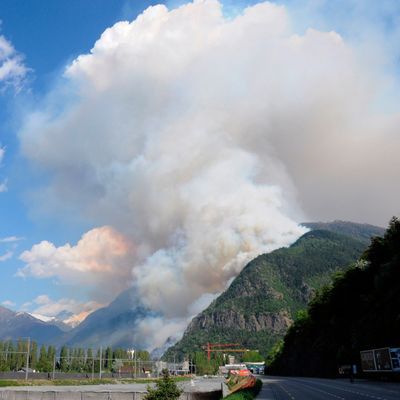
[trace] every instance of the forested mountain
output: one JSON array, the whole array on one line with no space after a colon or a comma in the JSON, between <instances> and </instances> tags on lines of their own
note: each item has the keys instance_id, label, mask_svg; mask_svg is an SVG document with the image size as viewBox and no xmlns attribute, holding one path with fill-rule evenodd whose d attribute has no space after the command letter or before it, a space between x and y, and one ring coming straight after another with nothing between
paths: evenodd
<instances>
[{"instance_id":1,"label":"forested mountain","mask_svg":"<svg viewBox=\"0 0 400 400\"><path fill-rule=\"evenodd\" d=\"M337 276L333 284L324 288L311 303L306 314L290 328L284 340L284 345L272 365L272 371L277 373L316 376L331 376L336 374L339 365L358 363L360 350L383 347L400 347L400 221L393 218L383 238L374 238L361 259L353 268Z\"/></svg>"},{"instance_id":2,"label":"forested mountain","mask_svg":"<svg viewBox=\"0 0 400 400\"><path fill-rule=\"evenodd\" d=\"M349 236L353 238L358 239L365 242L365 243L369 244L371 237L378 236L382 236L386 230L383 228L368 224L363 224L355 223L347 221L336 220L332 222L308 222L300 224L314 230L326 230L337 233Z\"/></svg>"},{"instance_id":3,"label":"forested mountain","mask_svg":"<svg viewBox=\"0 0 400 400\"><path fill-rule=\"evenodd\" d=\"M257 349L265 356L274 344L281 339L295 318L298 311L304 309L316 290L331 282L333 273L347 269L349 265L357 260L366 248L369 239L372 235L384 232L380 227L337 221L331 224L321 224L324 229L312 230L304 235L289 248L282 248L268 254L262 254L247 265L224 293L219 296L209 307L194 318L186 330L182 339L165 353L164 357L186 354L198 350L207 342L215 342L219 343L236 342L247 348ZM311 228L313 224L305 224Z\"/></svg>"}]
</instances>

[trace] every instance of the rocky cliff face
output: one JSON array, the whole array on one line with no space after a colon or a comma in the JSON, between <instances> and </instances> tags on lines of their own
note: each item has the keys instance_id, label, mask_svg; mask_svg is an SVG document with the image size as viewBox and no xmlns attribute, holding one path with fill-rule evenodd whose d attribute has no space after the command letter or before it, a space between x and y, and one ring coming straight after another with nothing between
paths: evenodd
<instances>
[{"instance_id":1,"label":"rocky cliff face","mask_svg":"<svg viewBox=\"0 0 400 400\"><path fill-rule=\"evenodd\" d=\"M227 329L238 329L246 331L250 333L259 332L267 330L274 334L280 334L284 333L293 321L287 311L283 310L277 313L269 312L254 314L243 314L233 310L213 312L209 314L201 314L194 318L188 327L186 333L196 332L198 329L205 330L209 330L214 328Z\"/></svg>"}]
</instances>

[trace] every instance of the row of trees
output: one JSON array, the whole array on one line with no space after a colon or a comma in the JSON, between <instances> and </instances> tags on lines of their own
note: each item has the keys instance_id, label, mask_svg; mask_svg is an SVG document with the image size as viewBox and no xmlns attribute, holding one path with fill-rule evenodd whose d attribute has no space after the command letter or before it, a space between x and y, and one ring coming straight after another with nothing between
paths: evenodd
<instances>
[{"instance_id":1,"label":"row of trees","mask_svg":"<svg viewBox=\"0 0 400 400\"><path fill-rule=\"evenodd\" d=\"M70 348L63 346L58 353L54 346L40 346L34 341L30 342L29 357L29 367L40 372L50 372L54 370L64 372L78 372L89 373L93 372L98 373L100 369L100 358L102 371L116 371L124 365L128 364L133 365L135 360L140 360L141 362L150 361L150 354L146 351L138 350L135 355L125 349L108 347L104 349L96 349ZM28 340L18 340L17 342L11 341L0 341L0 371L18 371L26 366L28 344ZM190 358L196 366L196 372L200 374L213 374L218 371L218 367L228 362L222 353L213 354L209 362L204 351L192 353ZM262 361L263 357L257 351L249 351L243 355L243 361Z\"/></svg>"},{"instance_id":2,"label":"row of trees","mask_svg":"<svg viewBox=\"0 0 400 400\"><path fill-rule=\"evenodd\" d=\"M101 369L104 371L115 371L123 365L134 359L144 361L150 361L150 354L146 351L138 350L135 355L125 349L108 347L104 349L99 348L98 350L78 348L70 348L63 346L58 353L54 346L47 346L43 345L39 347L35 340L29 343L29 367L40 372L50 372L54 369L63 372L99 372L101 359ZM26 366L28 350L28 340L18 340L17 342L9 340L10 341L0 341L0 371L17 371Z\"/></svg>"},{"instance_id":3,"label":"row of trees","mask_svg":"<svg viewBox=\"0 0 400 400\"><path fill-rule=\"evenodd\" d=\"M228 363L229 363L228 355L224 354L221 352L211 354L210 360L209 361L206 354L203 350L192 354L190 357L196 367L196 373L200 375L209 374L214 374L218 372L219 367ZM240 355L240 362L255 362L264 361L264 357L256 350L250 350Z\"/></svg>"}]
</instances>

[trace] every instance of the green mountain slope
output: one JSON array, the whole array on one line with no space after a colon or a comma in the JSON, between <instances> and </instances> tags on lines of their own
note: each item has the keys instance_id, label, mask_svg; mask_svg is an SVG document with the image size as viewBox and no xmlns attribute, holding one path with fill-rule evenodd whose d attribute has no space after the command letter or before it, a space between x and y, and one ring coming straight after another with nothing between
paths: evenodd
<instances>
[{"instance_id":1,"label":"green mountain slope","mask_svg":"<svg viewBox=\"0 0 400 400\"><path fill-rule=\"evenodd\" d=\"M378 236L382 236L386 230L383 228L368 224L363 224L355 223L347 221L336 220L332 222L310 222L300 224L312 230L328 230L337 233L346 235L359 240L363 241L367 244L369 244L371 237Z\"/></svg>"},{"instance_id":2,"label":"green mountain slope","mask_svg":"<svg viewBox=\"0 0 400 400\"><path fill-rule=\"evenodd\" d=\"M264 356L271 348L286 332L300 309L304 309L316 290L331 281L332 274L345 268L358 259L367 246L365 239L358 234L354 237L349 236L349 225L346 225L345 235L338 233L337 224L330 230L313 230L305 234L289 248L283 248L267 254L260 255L247 265L224 293L219 296L208 308L194 318L184 333L183 338L166 352L164 357L179 356L198 350L207 342L215 342L219 343L238 342L247 348L258 349ZM352 224L354 229L362 232L362 224ZM326 223L325 228L331 228Z\"/></svg>"},{"instance_id":3,"label":"green mountain slope","mask_svg":"<svg viewBox=\"0 0 400 400\"><path fill-rule=\"evenodd\" d=\"M400 221L394 218L383 238L375 238L359 263L337 278L331 287L325 287L311 303L307 314L292 326L285 338L283 348L271 367L275 373L316 376L333 376L337 374L338 366L360 362L359 351L367 349L385 347L400 347Z\"/></svg>"}]
</instances>

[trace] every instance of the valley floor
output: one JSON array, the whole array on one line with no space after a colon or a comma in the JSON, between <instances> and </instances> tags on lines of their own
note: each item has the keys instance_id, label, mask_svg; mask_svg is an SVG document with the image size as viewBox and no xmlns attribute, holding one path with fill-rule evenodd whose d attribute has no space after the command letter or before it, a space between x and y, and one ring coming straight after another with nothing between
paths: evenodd
<instances>
[{"instance_id":1,"label":"valley floor","mask_svg":"<svg viewBox=\"0 0 400 400\"><path fill-rule=\"evenodd\" d=\"M138 400L142 399L146 392L147 384L138 383L132 384L114 384L67 386L29 386L7 387L0 388L0 399L5 400L72 400ZM194 398L208 400L213 398L219 398L221 394L221 385L224 380L223 378L197 378L189 381L181 381L178 384L184 391L180 399L187 400Z\"/></svg>"}]
</instances>

